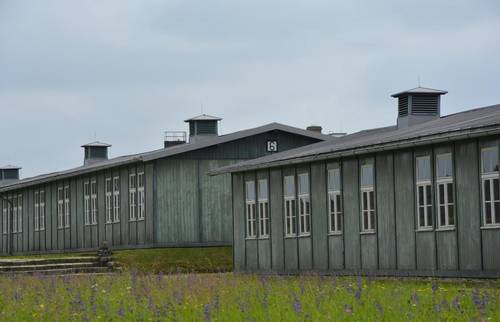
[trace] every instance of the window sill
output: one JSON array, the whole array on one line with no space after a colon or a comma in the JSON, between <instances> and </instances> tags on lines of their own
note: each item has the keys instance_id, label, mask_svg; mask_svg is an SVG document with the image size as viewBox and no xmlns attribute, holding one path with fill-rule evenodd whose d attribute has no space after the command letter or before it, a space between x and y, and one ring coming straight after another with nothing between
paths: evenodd
<instances>
[{"instance_id":1,"label":"window sill","mask_svg":"<svg viewBox=\"0 0 500 322\"><path fill-rule=\"evenodd\" d=\"M285 237L283 238L288 239L292 239L297 237L297 235L285 235Z\"/></svg>"},{"instance_id":2,"label":"window sill","mask_svg":"<svg viewBox=\"0 0 500 322\"><path fill-rule=\"evenodd\" d=\"M481 226L480 229L483 230L499 229L500 229L500 225L496 224L495 225L491 225Z\"/></svg>"},{"instance_id":3,"label":"window sill","mask_svg":"<svg viewBox=\"0 0 500 322\"><path fill-rule=\"evenodd\" d=\"M257 240L257 237L245 237L245 240Z\"/></svg>"},{"instance_id":4,"label":"window sill","mask_svg":"<svg viewBox=\"0 0 500 322\"><path fill-rule=\"evenodd\" d=\"M263 236L258 238L260 240L268 240L271 238L268 236Z\"/></svg>"},{"instance_id":5,"label":"window sill","mask_svg":"<svg viewBox=\"0 0 500 322\"><path fill-rule=\"evenodd\" d=\"M376 234L376 231L374 230L370 231L364 231L360 232L360 235L367 235Z\"/></svg>"},{"instance_id":6,"label":"window sill","mask_svg":"<svg viewBox=\"0 0 500 322\"><path fill-rule=\"evenodd\" d=\"M416 229L415 232L419 233L420 232L433 232L434 230L434 228L418 228L420 229Z\"/></svg>"},{"instance_id":7,"label":"window sill","mask_svg":"<svg viewBox=\"0 0 500 322\"><path fill-rule=\"evenodd\" d=\"M305 234L299 234L298 237L301 238L307 237L311 237L311 234L309 233Z\"/></svg>"},{"instance_id":8,"label":"window sill","mask_svg":"<svg viewBox=\"0 0 500 322\"><path fill-rule=\"evenodd\" d=\"M454 231L455 229L455 227L441 227L435 230L437 232L450 231Z\"/></svg>"},{"instance_id":9,"label":"window sill","mask_svg":"<svg viewBox=\"0 0 500 322\"><path fill-rule=\"evenodd\" d=\"M137 221L145 221L145 218L140 218L142 219L137 219Z\"/></svg>"},{"instance_id":10,"label":"window sill","mask_svg":"<svg viewBox=\"0 0 500 322\"><path fill-rule=\"evenodd\" d=\"M328 236L341 236L343 235L342 232L330 232L329 231Z\"/></svg>"}]
</instances>

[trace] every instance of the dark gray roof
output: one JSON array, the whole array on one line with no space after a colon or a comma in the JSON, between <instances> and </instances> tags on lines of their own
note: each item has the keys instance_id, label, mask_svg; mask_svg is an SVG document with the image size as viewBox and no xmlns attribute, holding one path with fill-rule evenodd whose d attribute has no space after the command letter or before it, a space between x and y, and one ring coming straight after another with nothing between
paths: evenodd
<instances>
[{"instance_id":1,"label":"dark gray roof","mask_svg":"<svg viewBox=\"0 0 500 322\"><path fill-rule=\"evenodd\" d=\"M196 121L219 121L223 119L221 118L205 114L201 114L201 115L196 116L189 119L185 120L185 122Z\"/></svg>"},{"instance_id":2,"label":"dark gray roof","mask_svg":"<svg viewBox=\"0 0 500 322\"><path fill-rule=\"evenodd\" d=\"M8 170L21 169L21 167L12 165L6 165L4 166L0 166L0 170Z\"/></svg>"},{"instance_id":3,"label":"dark gray roof","mask_svg":"<svg viewBox=\"0 0 500 322\"><path fill-rule=\"evenodd\" d=\"M95 142L88 143L81 146L82 147L111 147L111 145L109 144L97 141L93 141Z\"/></svg>"},{"instance_id":4,"label":"dark gray roof","mask_svg":"<svg viewBox=\"0 0 500 322\"><path fill-rule=\"evenodd\" d=\"M0 188L0 192L16 189L47 182L90 173L112 167L139 162L143 162L172 156L216 145L267 132L278 130L321 140L328 140L333 139L329 136L277 123L271 123L266 125L254 128L231 133L226 135L216 136L191 143L182 144L149 152L142 153L131 155L118 157L89 164L63 171L45 174L16 181L17 182L7 183Z\"/></svg>"},{"instance_id":5,"label":"dark gray roof","mask_svg":"<svg viewBox=\"0 0 500 322\"><path fill-rule=\"evenodd\" d=\"M479 108L446 116L430 121L412 126L401 128L394 126L363 131L352 134L333 140L318 143L260 158L241 162L237 164L216 169L209 173L213 175L230 172L235 172L280 166L290 164L329 159L337 157L370 153L383 150L388 150L448 141L494 134L500 134L500 104L486 107Z\"/></svg>"},{"instance_id":6,"label":"dark gray roof","mask_svg":"<svg viewBox=\"0 0 500 322\"><path fill-rule=\"evenodd\" d=\"M393 97L397 97L408 94L431 94L444 95L448 93L449 92L445 91L429 88L421 87L417 87L415 88L397 93L390 95Z\"/></svg>"}]
</instances>

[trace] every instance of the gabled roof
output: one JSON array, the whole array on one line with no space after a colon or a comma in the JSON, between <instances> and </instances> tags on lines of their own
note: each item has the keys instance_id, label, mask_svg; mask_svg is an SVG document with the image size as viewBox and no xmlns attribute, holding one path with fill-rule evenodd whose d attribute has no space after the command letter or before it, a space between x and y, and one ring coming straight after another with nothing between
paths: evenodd
<instances>
[{"instance_id":1,"label":"gabled roof","mask_svg":"<svg viewBox=\"0 0 500 322\"><path fill-rule=\"evenodd\" d=\"M357 132L334 140L321 142L263 157L242 162L210 171L210 175L214 175L231 172L236 172L282 166L292 164L330 159L338 157L365 154L381 151L449 141L495 134L500 134L500 104L448 115L434 120L403 128L394 126Z\"/></svg>"},{"instance_id":2,"label":"gabled roof","mask_svg":"<svg viewBox=\"0 0 500 322\"><path fill-rule=\"evenodd\" d=\"M97 141L93 141L95 142L88 143L81 146L82 147L111 147L111 145L109 144Z\"/></svg>"},{"instance_id":3,"label":"gabled roof","mask_svg":"<svg viewBox=\"0 0 500 322\"><path fill-rule=\"evenodd\" d=\"M221 118L205 114L201 114L201 115L196 116L189 119L186 119L185 122L198 121L219 121L223 119Z\"/></svg>"},{"instance_id":4,"label":"gabled roof","mask_svg":"<svg viewBox=\"0 0 500 322\"><path fill-rule=\"evenodd\" d=\"M21 169L21 167L12 165L6 165L4 166L0 166L0 170L17 170Z\"/></svg>"},{"instance_id":5,"label":"gabled roof","mask_svg":"<svg viewBox=\"0 0 500 322\"><path fill-rule=\"evenodd\" d=\"M397 93L391 95L391 97L398 97L403 95L412 94L431 94L444 95L448 93L447 91L444 91L436 89L421 87L417 87L415 88Z\"/></svg>"},{"instance_id":6,"label":"gabled roof","mask_svg":"<svg viewBox=\"0 0 500 322\"><path fill-rule=\"evenodd\" d=\"M266 125L254 128L231 133L226 135L216 136L191 143L182 144L149 152L141 153L104 160L63 171L46 174L19 180L13 183L7 183L0 188L0 192L5 191L12 190L29 186L66 178L73 176L86 174L113 167L139 162L144 162L176 155L225 143L271 131L281 131L321 140L327 140L334 139L330 136L277 123L271 123Z\"/></svg>"}]
</instances>

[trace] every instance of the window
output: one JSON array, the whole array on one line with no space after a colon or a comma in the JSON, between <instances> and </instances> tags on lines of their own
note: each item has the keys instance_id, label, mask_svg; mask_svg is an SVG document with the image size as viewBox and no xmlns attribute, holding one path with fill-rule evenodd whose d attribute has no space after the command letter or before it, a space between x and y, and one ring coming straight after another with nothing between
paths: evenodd
<instances>
[{"instance_id":1,"label":"window","mask_svg":"<svg viewBox=\"0 0 500 322\"><path fill-rule=\"evenodd\" d=\"M267 179L259 179L258 182L258 200L259 222L259 238L269 238L269 210L268 183Z\"/></svg>"},{"instance_id":2,"label":"window","mask_svg":"<svg viewBox=\"0 0 500 322\"><path fill-rule=\"evenodd\" d=\"M361 196L362 202L361 206L362 212L362 232L375 232L375 210L374 187L374 173L373 164L363 164L361 167Z\"/></svg>"},{"instance_id":3,"label":"window","mask_svg":"<svg viewBox=\"0 0 500 322\"><path fill-rule=\"evenodd\" d=\"M120 204L120 184L119 177L114 177L113 180L113 221L115 222L119 222L120 220L119 214Z\"/></svg>"},{"instance_id":4,"label":"window","mask_svg":"<svg viewBox=\"0 0 500 322\"><path fill-rule=\"evenodd\" d=\"M96 226L97 222L97 195L97 190L96 181L92 180L90 184L90 204L91 224Z\"/></svg>"},{"instance_id":5,"label":"window","mask_svg":"<svg viewBox=\"0 0 500 322\"><path fill-rule=\"evenodd\" d=\"M445 228L454 227L455 223L454 206L454 197L453 174L453 170L452 153L446 153L436 155L436 179L437 195L438 225L441 228Z\"/></svg>"},{"instance_id":6,"label":"window","mask_svg":"<svg viewBox=\"0 0 500 322\"><path fill-rule=\"evenodd\" d=\"M256 220L256 214L255 191L255 181L247 181L245 185L246 203L246 210L247 234L247 238L255 238L257 233Z\"/></svg>"},{"instance_id":7,"label":"window","mask_svg":"<svg viewBox=\"0 0 500 322\"><path fill-rule=\"evenodd\" d=\"M285 235L288 237L294 237L296 234L296 224L297 226L296 217L296 210L295 187L295 178L292 174L291 176L284 176L284 192L285 214Z\"/></svg>"},{"instance_id":8,"label":"window","mask_svg":"<svg viewBox=\"0 0 500 322\"><path fill-rule=\"evenodd\" d=\"M431 165L430 156L421 156L416 158L416 182L417 204L417 213L418 229L423 230L428 229L432 229L433 225L432 214L432 197L431 174Z\"/></svg>"},{"instance_id":9,"label":"window","mask_svg":"<svg viewBox=\"0 0 500 322\"><path fill-rule=\"evenodd\" d=\"M130 209L129 216L130 221L135 221L136 219L136 207L137 209L136 202L137 189L136 174L134 173L129 175L129 205Z\"/></svg>"},{"instance_id":10,"label":"window","mask_svg":"<svg viewBox=\"0 0 500 322\"><path fill-rule=\"evenodd\" d=\"M138 220L144 220L145 214L145 203L144 182L144 174L145 173L141 172L137 175L138 188L137 186L138 206Z\"/></svg>"},{"instance_id":11,"label":"window","mask_svg":"<svg viewBox=\"0 0 500 322\"><path fill-rule=\"evenodd\" d=\"M329 209L328 226L329 224L329 233L333 234L337 234L342 232L342 198L341 187L340 168L328 169L328 187Z\"/></svg>"},{"instance_id":12,"label":"window","mask_svg":"<svg viewBox=\"0 0 500 322\"><path fill-rule=\"evenodd\" d=\"M500 226L500 194L499 187L498 156L498 147L489 147L481 149L481 180L483 207L483 222L484 226Z\"/></svg>"},{"instance_id":13,"label":"window","mask_svg":"<svg viewBox=\"0 0 500 322\"><path fill-rule=\"evenodd\" d=\"M13 233L17 233L18 225L18 208L17 199L18 198L14 197L10 199L13 205L12 231Z\"/></svg>"},{"instance_id":14,"label":"window","mask_svg":"<svg viewBox=\"0 0 500 322\"><path fill-rule=\"evenodd\" d=\"M17 198L18 217L18 227L17 231L20 233L22 233L23 229L23 198L22 194L19 194Z\"/></svg>"},{"instance_id":15,"label":"window","mask_svg":"<svg viewBox=\"0 0 500 322\"><path fill-rule=\"evenodd\" d=\"M306 236L310 235L311 231L311 216L310 207L309 184L309 173L303 173L298 175L298 188L299 210L299 232L301 236Z\"/></svg>"},{"instance_id":16,"label":"window","mask_svg":"<svg viewBox=\"0 0 500 322\"><path fill-rule=\"evenodd\" d=\"M3 201L3 205L2 216L3 220L2 221L3 230L3 234L7 234L8 232L8 218L9 206L7 202L5 201Z\"/></svg>"},{"instance_id":17,"label":"window","mask_svg":"<svg viewBox=\"0 0 500 322\"><path fill-rule=\"evenodd\" d=\"M84 217L85 225L90 225L90 187L89 182L85 182L84 185Z\"/></svg>"},{"instance_id":18,"label":"window","mask_svg":"<svg viewBox=\"0 0 500 322\"><path fill-rule=\"evenodd\" d=\"M45 202L45 194L44 190L41 190L39 193L39 230L41 231L45 230L45 219L46 215Z\"/></svg>"},{"instance_id":19,"label":"window","mask_svg":"<svg viewBox=\"0 0 500 322\"><path fill-rule=\"evenodd\" d=\"M105 197L106 195L105 201L106 205L106 223L111 223L112 221L112 210L113 206L112 201L112 182L111 178L106 178L105 187Z\"/></svg>"},{"instance_id":20,"label":"window","mask_svg":"<svg viewBox=\"0 0 500 322\"><path fill-rule=\"evenodd\" d=\"M69 186L65 186L64 189L64 226L65 228L69 228L70 226L70 190Z\"/></svg>"},{"instance_id":21,"label":"window","mask_svg":"<svg viewBox=\"0 0 500 322\"><path fill-rule=\"evenodd\" d=\"M57 193L57 205L58 223L58 227L59 229L63 228L63 210L64 206L63 189L62 187L59 187Z\"/></svg>"},{"instance_id":22,"label":"window","mask_svg":"<svg viewBox=\"0 0 500 322\"><path fill-rule=\"evenodd\" d=\"M34 196L34 229L35 231L39 231L40 229L40 199L39 192L37 191L35 191Z\"/></svg>"}]
</instances>

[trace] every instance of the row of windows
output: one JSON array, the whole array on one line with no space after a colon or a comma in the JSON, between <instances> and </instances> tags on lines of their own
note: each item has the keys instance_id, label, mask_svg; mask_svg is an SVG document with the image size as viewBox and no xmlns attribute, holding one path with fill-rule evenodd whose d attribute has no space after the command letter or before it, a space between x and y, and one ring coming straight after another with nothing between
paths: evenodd
<instances>
[{"instance_id":1,"label":"row of windows","mask_svg":"<svg viewBox=\"0 0 500 322\"><path fill-rule=\"evenodd\" d=\"M144 172L129 175L129 202L130 208L129 217L129 221L144 220L145 216L145 205ZM105 191L106 223L118 223L120 220L119 216L120 206L120 179L117 175L116 177L106 179ZM93 180L84 182L84 221L85 225L96 225L98 212L97 201L97 185L96 180ZM57 189L57 207L58 229L70 228L70 186L64 186ZM46 211L45 202L45 190L38 190L34 192L34 231L45 231L45 226ZM10 199L13 204L13 216L12 229L14 233L22 232L22 195ZM9 222L9 204L4 201L2 212L3 233L7 235L7 229Z\"/></svg>"},{"instance_id":2,"label":"row of windows","mask_svg":"<svg viewBox=\"0 0 500 322\"><path fill-rule=\"evenodd\" d=\"M417 230L434 230L434 213L433 200L437 203L436 212L437 218L436 223L437 229L454 229L456 222L453 157L451 153L441 153L436 155L434 159L435 169L435 180L433 180L432 160L430 155L423 155L415 157L416 201ZM311 211L308 173L299 173L296 180L295 175L287 175L283 177L284 207L284 221L285 237L309 236L311 232ZM500 188L498 147L481 148L481 186L483 222L484 226L500 226ZM256 186L254 181L246 181L246 204L247 238L269 238L269 196L267 179L259 179ZM376 199L374 167L373 162L368 161L360 164L360 199L361 233L372 233L376 231ZM342 193L341 170L337 163L328 172L328 234L341 234L343 223Z\"/></svg>"}]
</instances>

